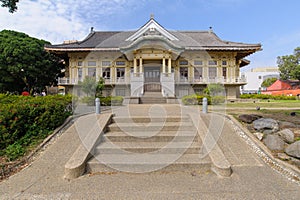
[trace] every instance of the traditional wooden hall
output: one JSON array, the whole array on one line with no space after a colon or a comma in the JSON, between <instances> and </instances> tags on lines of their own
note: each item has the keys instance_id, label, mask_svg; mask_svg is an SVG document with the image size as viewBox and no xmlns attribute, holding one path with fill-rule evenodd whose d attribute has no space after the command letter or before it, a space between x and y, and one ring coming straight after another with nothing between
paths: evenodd
<instances>
[{"instance_id":1,"label":"traditional wooden hall","mask_svg":"<svg viewBox=\"0 0 300 200\"><path fill-rule=\"evenodd\" d=\"M152 94L156 93L172 102L172 99L195 93L202 93L203 89L209 84L214 83L219 83L224 85L227 99L236 99L239 94L239 87L246 84L246 80L240 77L240 68L250 63L245 57L257 51L261 50L261 44L250 44L235 42L221 40L211 29L204 31L180 31L168 30L161 25L151 16L150 20L137 30L133 31L94 31L92 27L89 35L82 41L66 41L62 44L45 46L45 49L50 52L64 57L66 62L65 77L59 78L58 84L65 87L68 93L75 91L75 86L87 76L94 77L98 80L101 77L105 79L105 85L104 94L109 95L124 96L132 99L142 97L148 93Z\"/></svg>"}]
</instances>

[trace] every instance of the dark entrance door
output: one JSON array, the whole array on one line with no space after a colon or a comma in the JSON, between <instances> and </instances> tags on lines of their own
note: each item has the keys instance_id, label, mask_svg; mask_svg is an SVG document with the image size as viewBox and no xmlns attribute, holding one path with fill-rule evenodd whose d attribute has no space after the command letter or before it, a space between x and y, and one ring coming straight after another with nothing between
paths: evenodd
<instances>
[{"instance_id":1,"label":"dark entrance door","mask_svg":"<svg viewBox=\"0 0 300 200\"><path fill-rule=\"evenodd\" d=\"M144 67L144 81L145 79L144 87L144 91L161 91L160 76L160 67Z\"/></svg>"}]
</instances>

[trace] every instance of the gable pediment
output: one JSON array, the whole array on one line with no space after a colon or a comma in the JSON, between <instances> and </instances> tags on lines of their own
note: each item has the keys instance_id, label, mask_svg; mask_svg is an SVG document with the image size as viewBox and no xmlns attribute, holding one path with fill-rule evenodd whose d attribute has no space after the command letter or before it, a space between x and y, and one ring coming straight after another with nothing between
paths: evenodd
<instances>
[{"instance_id":1,"label":"gable pediment","mask_svg":"<svg viewBox=\"0 0 300 200\"><path fill-rule=\"evenodd\" d=\"M175 41L179 39L175 37L175 36L168 31L159 24L152 18L146 23L146 24L139 29L132 35L128 38L127 37L126 41L134 41L139 38L148 35L157 35L162 36L171 41Z\"/></svg>"}]
</instances>

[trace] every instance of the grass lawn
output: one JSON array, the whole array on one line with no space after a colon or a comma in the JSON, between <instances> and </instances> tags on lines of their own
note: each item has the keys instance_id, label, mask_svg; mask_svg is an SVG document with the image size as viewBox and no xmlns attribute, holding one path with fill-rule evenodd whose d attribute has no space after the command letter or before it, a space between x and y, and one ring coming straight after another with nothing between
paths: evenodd
<instances>
[{"instance_id":1,"label":"grass lawn","mask_svg":"<svg viewBox=\"0 0 300 200\"><path fill-rule=\"evenodd\" d=\"M260 101L252 100L254 101L244 102L235 102L233 103L229 102L226 104L226 108L255 108L258 106L261 108L299 108L300 110L300 100L262 100L258 100Z\"/></svg>"},{"instance_id":2,"label":"grass lawn","mask_svg":"<svg viewBox=\"0 0 300 200\"><path fill-rule=\"evenodd\" d=\"M258 102L253 100L253 101L249 100L249 102L233 102L235 103L228 102L227 104L214 106L210 106L210 110L218 111L218 108L222 109L222 110L228 114L232 115L237 118L239 116L237 115L246 114L255 114L260 115L267 118L272 118L276 120L282 121L286 121L294 123L300 125L300 100L261 100ZM294 116L291 115L292 112L295 112L296 115ZM260 106L260 110L255 109Z\"/></svg>"}]
</instances>

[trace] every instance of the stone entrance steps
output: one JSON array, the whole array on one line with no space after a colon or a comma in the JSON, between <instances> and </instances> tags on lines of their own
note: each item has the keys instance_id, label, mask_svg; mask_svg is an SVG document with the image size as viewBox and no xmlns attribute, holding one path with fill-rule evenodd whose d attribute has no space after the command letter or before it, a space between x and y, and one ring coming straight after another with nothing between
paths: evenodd
<instances>
[{"instance_id":1,"label":"stone entrance steps","mask_svg":"<svg viewBox=\"0 0 300 200\"><path fill-rule=\"evenodd\" d=\"M94 155L87 163L87 171L90 173L123 171L128 172L139 173L143 172L179 170L180 171L210 171L212 162L209 156L201 158L200 154L202 143L196 129L188 116L174 116L165 118L159 117L150 118L145 116L143 117L113 117L113 123L107 127L107 132L102 136L101 141L94 149Z\"/></svg>"},{"instance_id":2,"label":"stone entrance steps","mask_svg":"<svg viewBox=\"0 0 300 200\"><path fill-rule=\"evenodd\" d=\"M141 96L139 101L140 103L141 104L166 104L167 102L166 98L162 96L161 92L151 92L147 91L147 93L146 91L142 97Z\"/></svg>"}]
</instances>

